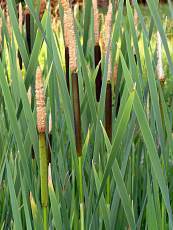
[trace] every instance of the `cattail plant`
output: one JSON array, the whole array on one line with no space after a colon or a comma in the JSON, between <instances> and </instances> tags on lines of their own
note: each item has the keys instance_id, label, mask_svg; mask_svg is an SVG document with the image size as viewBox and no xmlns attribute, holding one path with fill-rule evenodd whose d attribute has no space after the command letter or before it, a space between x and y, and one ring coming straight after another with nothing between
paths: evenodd
<instances>
[{"instance_id":1,"label":"cattail plant","mask_svg":"<svg viewBox=\"0 0 173 230\"><path fill-rule=\"evenodd\" d=\"M94 51L95 63L95 67L100 63L101 59L101 49L99 43L99 39L100 35L99 30L99 14L97 4L97 0L92 0L94 16L94 34L95 42ZM95 84L96 88L96 99L99 103L101 90L102 82L102 75L101 64L100 64L96 78Z\"/></svg>"},{"instance_id":2,"label":"cattail plant","mask_svg":"<svg viewBox=\"0 0 173 230\"><path fill-rule=\"evenodd\" d=\"M18 18L19 26L19 30L22 35L23 20L23 16L22 5L20 1L18 10L19 12L19 20ZM19 66L22 71L22 58L20 52L18 51Z\"/></svg>"},{"instance_id":3,"label":"cattail plant","mask_svg":"<svg viewBox=\"0 0 173 230\"><path fill-rule=\"evenodd\" d=\"M107 53L108 55L108 64L107 81L106 90L105 109L105 129L107 133L108 137L111 142L112 138L112 87L111 83L112 75L112 56L111 51L112 53L111 45L111 41L112 23L112 3L110 3L108 9L108 10L105 21L105 37L106 41L105 41ZM107 184L107 203L109 206L110 202L110 177L108 177Z\"/></svg>"},{"instance_id":4,"label":"cattail plant","mask_svg":"<svg viewBox=\"0 0 173 230\"><path fill-rule=\"evenodd\" d=\"M28 6L26 4L25 13L25 19L26 33L26 39L28 47L29 54L31 54L31 38L30 23L30 11Z\"/></svg>"},{"instance_id":5,"label":"cattail plant","mask_svg":"<svg viewBox=\"0 0 173 230\"><path fill-rule=\"evenodd\" d=\"M77 62L76 42L75 33L74 17L68 1L66 0L62 0L62 5L67 14L68 18L67 28L68 30L69 38L68 36L69 46L69 64L72 80L72 93L73 101L74 121L75 135L76 147L76 151L78 158L79 179L79 184L80 204L80 217L81 229L84 229L84 203L83 194L82 167L82 146L81 125L81 114L80 109L79 88L78 83Z\"/></svg>"},{"instance_id":6,"label":"cattail plant","mask_svg":"<svg viewBox=\"0 0 173 230\"><path fill-rule=\"evenodd\" d=\"M162 86L164 84L165 80L164 72L163 68L162 55L162 42L161 37L159 31L157 31L157 69L156 67L157 72L157 76Z\"/></svg>"},{"instance_id":7,"label":"cattail plant","mask_svg":"<svg viewBox=\"0 0 173 230\"><path fill-rule=\"evenodd\" d=\"M41 187L41 202L43 210L43 212L44 230L48 229L47 228L47 215L48 195L48 168L47 151L45 134L46 130L46 117L45 98L43 88L42 72L40 68L41 67L38 67L36 73L36 82L35 86L36 100L37 120L37 127L39 138L39 149L40 167Z\"/></svg>"}]
</instances>

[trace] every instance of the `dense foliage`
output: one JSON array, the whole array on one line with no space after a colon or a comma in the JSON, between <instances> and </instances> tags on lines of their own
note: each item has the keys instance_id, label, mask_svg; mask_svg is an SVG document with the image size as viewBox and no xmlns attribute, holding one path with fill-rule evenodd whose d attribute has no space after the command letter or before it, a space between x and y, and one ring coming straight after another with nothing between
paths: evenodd
<instances>
[{"instance_id":1,"label":"dense foliage","mask_svg":"<svg viewBox=\"0 0 173 230\"><path fill-rule=\"evenodd\" d=\"M0 67L0 217L0 229L7 229L46 229L173 229L173 182L172 178L173 166L173 102L172 98L173 74L172 26L173 6L169 0L165 15L157 0L148 0L147 8L140 7L135 0L133 7L128 0L125 7L123 0L119 0L117 5L113 4L113 26L108 49L104 50L104 36L99 40L102 48L102 58L95 69L94 42L94 14L91 0L87 0L82 8L74 8L77 69L70 74L70 85L69 90L66 83L66 67L63 25L64 10L60 3L59 8L60 19L55 22L51 17L49 5L41 19L39 8L34 6L33 1L25 0L29 11L29 16L25 16L19 28L16 3L12 0L7 0L9 17L0 9L1 24L0 49L1 54ZM40 64L42 71L43 87L37 85L36 89L44 88L45 96L41 95L46 105L46 131L38 130L37 117L39 102L35 92L36 69ZM40 154L43 150L49 162L48 183L48 206L43 204L44 196L42 186L42 176L47 169L40 159ZM161 50L163 63L164 81L160 80L157 71L158 53L156 43L156 33L160 34L163 49ZM100 99L96 101L96 91L95 82L100 65L102 74L102 85ZM78 124L75 119L79 111L81 120L81 153L75 141ZM104 33L104 19L107 9L100 11L100 31ZM108 83L112 88L111 105L106 103ZM74 93L74 87L71 82L78 74L78 95ZM106 128L105 121L108 111L112 113L111 123L106 123L110 127ZM112 78L107 81L110 65L110 53L112 62ZM76 99L79 95L80 107L75 107ZM134 11L138 16L138 21L134 22Z\"/></svg>"}]
</instances>

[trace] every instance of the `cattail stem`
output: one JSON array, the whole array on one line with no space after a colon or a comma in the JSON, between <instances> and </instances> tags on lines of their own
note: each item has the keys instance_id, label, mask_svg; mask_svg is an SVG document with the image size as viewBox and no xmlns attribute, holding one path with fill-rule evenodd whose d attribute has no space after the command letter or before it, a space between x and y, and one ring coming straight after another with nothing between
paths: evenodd
<instances>
[{"instance_id":1,"label":"cattail stem","mask_svg":"<svg viewBox=\"0 0 173 230\"><path fill-rule=\"evenodd\" d=\"M102 73L101 66L100 64L98 71L95 83L96 87L96 99L98 103L100 99L100 98L102 83ZM99 45L96 45L94 48L95 63L95 67L100 63L101 59L101 50Z\"/></svg>"},{"instance_id":2,"label":"cattail stem","mask_svg":"<svg viewBox=\"0 0 173 230\"><path fill-rule=\"evenodd\" d=\"M39 133L39 147L40 163L40 167L41 185L41 202L43 210L43 214L44 230L47 230L47 214L48 196L48 166L47 155L46 146L45 133Z\"/></svg>"},{"instance_id":3,"label":"cattail stem","mask_svg":"<svg viewBox=\"0 0 173 230\"><path fill-rule=\"evenodd\" d=\"M80 194L80 218L81 230L84 230L84 206L83 191L83 182L82 177L83 179L82 174L82 156L81 156L79 157L78 158L79 175L79 186L80 190L79 188Z\"/></svg>"},{"instance_id":4,"label":"cattail stem","mask_svg":"<svg viewBox=\"0 0 173 230\"><path fill-rule=\"evenodd\" d=\"M40 168L41 188L41 201L43 212L43 216L44 230L47 230L47 215L48 195L48 161L46 141L46 135L45 137L46 127L46 109L44 91L43 87L42 72L40 68L41 67L38 67L36 73L36 82L35 86L36 98L37 120L37 128L39 136L39 150Z\"/></svg>"},{"instance_id":5,"label":"cattail stem","mask_svg":"<svg viewBox=\"0 0 173 230\"><path fill-rule=\"evenodd\" d=\"M43 207L43 221L44 221L43 225L43 229L46 230L48 229L47 225L48 227L47 220L47 207Z\"/></svg>"},{"instance_id":6,"label":"cattail stem","mask_svg":"<svg viewBox=\"0 0 173 230\"><path fill-rule=\"evenodd\" d=\"M66 72L66 81L68 90L70 93L70 89L69 74L69 48L67 47L65 47L65 58Z\"/></svg>"}]
</instances>

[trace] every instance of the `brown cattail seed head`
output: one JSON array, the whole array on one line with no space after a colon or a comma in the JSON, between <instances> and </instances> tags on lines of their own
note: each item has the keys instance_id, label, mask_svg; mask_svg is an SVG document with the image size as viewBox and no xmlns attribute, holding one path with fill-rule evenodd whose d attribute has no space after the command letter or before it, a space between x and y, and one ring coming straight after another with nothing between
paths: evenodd
<instances>
[{"instance_id":1,"label":"brown cattail seed head","mask_svg":"<svg viewBox=\"0 0 173 230\"><path fill-rule=\"evenodd\" d=\"M37 128L39 133L45 133L46 129L46 116L45 99L43 86L42 73L41 69L42 68L38 67L36 73L36 82L35 86L36 98L36 102L37 118Z\"/></svg>"},{"instance_id":2,"label":"brown cattail seed head","mask_svg":"<svg viewBox=\"0 0 173 230\"><path fill-rule=\"evenodd\" d=\"M94 15L94 29L95 43L97 46L99 43L99 14L97 4L97 0L92 0Z\"/></svg>"},{"instance_id":3,"label":"brown cattail seed head","mask_svg":"<svg viewBox=\"0 0 173 230\"><path fill-rule=\"evenodd\" d=\"M158 79L162 82L164 82L165 79L164 74L163 68L162 55L162 42L161 37L159 31L157 33L157 73Z\"/></svg>"}]
</instances>

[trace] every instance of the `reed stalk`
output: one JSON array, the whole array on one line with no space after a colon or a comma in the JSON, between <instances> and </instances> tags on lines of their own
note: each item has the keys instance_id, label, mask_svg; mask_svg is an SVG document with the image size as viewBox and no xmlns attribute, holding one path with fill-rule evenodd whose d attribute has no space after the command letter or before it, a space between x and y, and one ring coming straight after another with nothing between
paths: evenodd
<instances>
[{"instance_id":1,"label":"reed stalk","mask_svg":"<svg viewBox=\"0 0 173 230\"><path fill-rule=\"evenodd\" d=\"M79 189L80 209L80 226L82 230L84 230L84 204L83 191L82 160L82 146L81 125L81 113L80 108L79 87L78 83L77 64L77 57L76 44L75 31L74 18L71 7L70 8L69 2L66 1L68 0L62 0L62 4L64 11L64 15L65 13L68 19L68 20L65 25L66 27L66 31L68 31L69 53L69 64L72 80L72 94L73 102L74 122L75 134L76 152L78 157L78 161Z\"/></svg>"},{"instance_id":2,"label":"reed stalk","mask_svg":"<svg viewBox=\"0 0 173 230\"><path fill-rule=\"evenodd\" d=\"M41 201L43 213L43 222L44 230L48 230L47 221L47 215L48 195L48 165L46 141L45 135L46 129L46 118L45 99L43 89L42 73L40 67L37 68L36 77L36 87L35 85L36 91L36 99L37 119L37 126L39 138L39 148L40 168L41 188Z\"/></svg>"},{"instance_id":3,"label":"reed stalk","mask_svg":"<svg viewBox=\"0 0 173 230\"><path fill-rule=\"evenodd\" d=\"M111 40L112 22L112 5L110 2L108 9L108 10L105 21L105 35L106 41L105 41L107 53L108 53L108 65L107 80L106 89L105 108L105 129L107 133L108 137L111 143L112 137L112 87L111 83L112 77L112 59L111 50L112 52L111 45ZM110 207L110 176L108 176L107 183L107 195L106 199L108 207ZM108 158L110 156L107 156L107 160Z\"/></svg>"}]
</instances>

